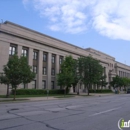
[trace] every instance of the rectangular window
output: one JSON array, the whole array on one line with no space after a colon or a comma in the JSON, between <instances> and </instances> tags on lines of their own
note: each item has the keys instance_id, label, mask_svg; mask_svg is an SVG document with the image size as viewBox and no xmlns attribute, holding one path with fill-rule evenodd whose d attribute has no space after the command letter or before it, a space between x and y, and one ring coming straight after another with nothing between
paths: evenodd
<instances>
[{"instance_id":1,"label":"rectangular window","mask_svg":"<svg viewBox=\"0 0 130 130\"><path fill-rule=\"evenodd\" d=\"M22 56L27 57L28 55L28 49L26 48L22 48Z\"/></svg>"},{"instance_id":2,"label":"rectangular window","mask_svg":"<svg viewBox=\"0 0 130 130\"><path fill-rule=\"evenodd\" d=\"M54 81L51 81L51 86L53 90L54 88Z\"/></svg>"},{"instance_id":3,"label":"rectangular window","mask_svg":"<svg viewBox=\"0 0 130 130\"><path fill-rule=\"evenodd\" d=\"M43 75L46 75L47 74L47 70L46 67L43 67Z\"/></svg>"},{"instance_id":4,"label":"rectangular window","mask_svg":"<svg viewBox=\"0 0 130 130\"><path fill-rule=\"evenodd\" d=\"M59 64L62 64L63 60L63 57L61 56L60 55Z\"/></svg>"},{"instance_id":5,"label":"rectangular window","mask_svg":"<svg viewBox=\"0 0 130 130\"><path fill-rule=\"evenodd\" d=\"M37 66L33 66L33 72L36 73L37 73Z\"/></svg>"},{"instance_id":6,"label":"rectangular window","mask_svg":"<svg viewBox=\"0 0 130 130\"><path fill-rule=\"evenodd\" d=\"M56 69L52 68L51 73L54 77L55 74L55 70Z\"/></svg>"},{"instance_id":7,"label":"rectangular window","mask_svg":"<svg viewBox=\"0 0 130 130\"><path fill-rule=\"evenodd\" d=\"M22 86L20 87L25 89L26 85L22 83L21 85Z\"/></svg>"},{"instance_id":8,"label":"rectangular window","mask_svg":"<svg viewBox=\"0 0 130 130\"><path fill-rule=\"evenodd\" d=\"M36 80L35 80L33 81L32 82L32 89L36 89Z\"/></svg>"},{"instance_id":9,"label":"rectangular window","mask_svg":"<svg viewBox=\"0 0 130 130\"><path fill-rule=\"evenodd\" d=\"M37 51L33 51L33 59L36 60L38 59L38 52Z\"/></svg>"},{"instance_id":10,"label":"rectangular window","mask_svg":"<svg viewBox=\"0 0 130 130\"><path fill-rule=\"evenodd\" d=\"M52 62L54 65L55 61L55 55L52 55Z\"/></svg>"},{"instance_id":11,"label":"rectangular window","mask_svg":"<svg viewBox=\"0 0 130 130\"><path fill-rule=\"evenodd\" d=\"M46 62L47 60L47 53L43 53L43 61Z\"/></svg>"},{"instance_id":12,"label":"rectangular window","mask_svg":"<svg viewBox=\"0 0 130 130\"><path fill-rule=\"evenodd\" d=\"M42 88L45 89L46 89L46 80L43 80L42 83Z\"/></svg>"},{"instance_id":13,"label":"rectangular window","mask_svg":"<svg viewBox=\"0 0 130 130\"><path fill-rule=\"evenodd\" d=\"M9 55L13 55L16 54L16 46L13 46L13 45L9 47Z\"/></svg>"}]
</instances>

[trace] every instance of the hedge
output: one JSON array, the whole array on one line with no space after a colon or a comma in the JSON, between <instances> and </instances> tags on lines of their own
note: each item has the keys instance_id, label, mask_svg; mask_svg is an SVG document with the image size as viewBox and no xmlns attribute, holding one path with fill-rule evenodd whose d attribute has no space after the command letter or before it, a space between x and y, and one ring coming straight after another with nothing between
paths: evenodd
<instances>
[{"instance_id":1,"label":"hedge","mask_svg":"<svg viewBox=\"0 0 130 130\"><path fill-rule=\"evenodd\" d=\"M104 90L98 89L100 90L95 90L91 89L90 91L89 89L89 93L112 93L112 90L108 89L102 89Z\"/></svg>"},{"instance_id":2,"label":"hedge","mask_svg":"<svg viewBox=\"0 0 130 130\"><path fill-rule=\"evenodd\" d=\"M37 89L17 89L16 91L16 95L43 95L47 94L47 90ZM64 90L62 89L59 89L55 90L49 90L49 94L64 94ZM12 93L13 95L13 90ZM67 93L68 93L68 92L67 91Z\"/></svg>"}]
</instances>

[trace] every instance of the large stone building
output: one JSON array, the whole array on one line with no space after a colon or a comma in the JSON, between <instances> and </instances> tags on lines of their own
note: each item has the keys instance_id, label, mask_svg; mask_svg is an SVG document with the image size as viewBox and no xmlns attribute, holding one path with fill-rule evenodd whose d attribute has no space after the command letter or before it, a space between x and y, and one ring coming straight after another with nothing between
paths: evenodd
<instances>
[{"instance_id":1,"label":"large stone building","mask_svg":"<svg viewBox=\"0 0 130 130\"><path fill-rule=\"evenodd\" d=\"M114 57L111 56L104 53L91 48L84 49L77 46L75 46L60 40L43 34L35 31L7 21L1 24L0 25L0 72L2 72L3 68L3 67L7 62L10 56L17 52L18 55L26 55L28 58L29 65L33 66L33 71L36 72L36 77L34 81L24 86L25 85L20 85L20 87L32 88L45 89L51 89L60 88L57 86L56 79L56 74L59 73L60 69L60 65L64 57L68 55L72 55L73 58L76 59L81 56L88 56L90 55L95 58L99 60L104 68L106 76L107 76L105 81L110 82L113 76L118 75L122 77L130 77L130 66L117 62ZM6 93L6 86L0 84L0 94L2 94ZM83 88L82 86L81 90L82 92Z\"/></svg>"}]
</instances>

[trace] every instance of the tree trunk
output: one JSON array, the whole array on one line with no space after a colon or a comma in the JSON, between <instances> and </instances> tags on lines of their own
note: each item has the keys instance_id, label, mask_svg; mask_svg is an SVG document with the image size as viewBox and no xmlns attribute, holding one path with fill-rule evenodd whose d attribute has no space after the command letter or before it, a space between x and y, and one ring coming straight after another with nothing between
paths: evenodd
<instances>
[{"instance_id":1,"label":"tree trunk","mask_svg":"<svg viewBox=\"0 0 130 130\"><path fill-rule=\"evenodd\" d=\"M89 86L87 85L88 97L89 95L89 90L90 84Z\"/></svg>"},{"instance_id":2,"label":"tree trunk","mask_svg":"<svg viewBox=\"0 0 130 130\"><path fill-rule=\"evenodd\" d=\"M78 87L77 95L79 95L79 84Z\"/></svg>"},{"instance_id":3,"label":"tree trunk","mask_svg":"<svg viewBox=\"0 0 130 130\"><path fill-rule=\"evenodd\" d=\"M75 86L73 86L73 91L75 94Z\"/></svg>"},{"instance_id":4,"label":"tree trunk","mask_svg":"<svg viewBox=\"0 0 130 130\"><path fill-rule=\"evenodd\" d=\"M89 97L89 88L87 86L88 95Z\"/></svg>"},{"instance_id":5,"label":"tree trunk","mask_svg":"<svg viewBox=\"0 0 130 130\"><path fill-rule=\"evenodd\" d=\"M13 100L15 100L16 96L16 85L14 88L14 96Z\"/></svg>"},{"instance_id":6,"label":"tree trunk","mask_svg":"<svg viewBox=\"0 0 130 130\"><path fill-rule=\"evenodd\" d=\"M64 89L64 98L66 94L66 86Z\"/></svg>"},{"instance_id":7,"label":"tree trunk","mask_svg":"<svg viewBox=\"0 0 130 130\"><path fill-rule=\"evenodd\" d=\"M9 96L9 83L7 86L7 89L6 98L10 97Z\"/></svg>"},{"instance_id":8,"label":"tree trunk","mask_svg":"<svg viewBox=\"0 0 130 130\"><path fill-rule=\"evenodd\" d=\"M103 86L101 84L101 94L102 92Z\"/></svg>"}]
</instances>

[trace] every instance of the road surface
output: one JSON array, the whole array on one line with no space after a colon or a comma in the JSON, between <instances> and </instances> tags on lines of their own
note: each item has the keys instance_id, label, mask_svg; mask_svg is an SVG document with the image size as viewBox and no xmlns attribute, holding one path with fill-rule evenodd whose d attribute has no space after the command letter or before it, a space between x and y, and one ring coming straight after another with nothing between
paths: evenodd
<instances>
[{"instance_id":1,"label":"road surface","mask_svg":"<svg viewBox=\"0 0 130 130\"><path fill-rule=\"evenodd\" d=\"M0 106L0 130L119 130L118 126L117 126L119 119L124 118L126 122L127 121L130 120L130 94L122 94L118 95L114 94L116 95L107 96L103 96L99 97L95 96L74 98L68 98L61 100L61 99L45 101L30 102L14 103L1 103ZM127 128L123 128L123 130L125 129Z\"/></svg>"}]
</instances>

